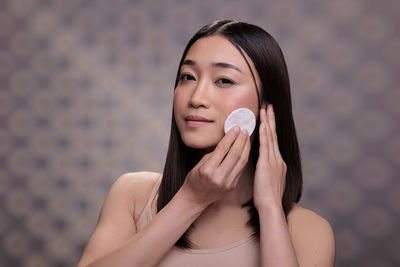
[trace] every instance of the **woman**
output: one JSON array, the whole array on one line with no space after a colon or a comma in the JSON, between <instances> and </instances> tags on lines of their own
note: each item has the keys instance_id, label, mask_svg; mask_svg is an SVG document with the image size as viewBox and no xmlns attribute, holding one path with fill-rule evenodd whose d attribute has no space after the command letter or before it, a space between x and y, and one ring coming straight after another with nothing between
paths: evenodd
<instances>
[{"instance_id":1,"label":"woman","mask_svg":"<svg viewBox=\"0 0 400 267\"><path fill-rule=\"evenodd\" d=\"M335 253L333 232L328 222L316 214L295 204L301 198L302 180L300 156L292 113L289 79L283 55L276 41L260 27L245 23L225 20L212 23L203 27L192 38L185 49L179 65L175 88L170 141L165 167L162 174L146 172L124 174L116 181L103 205L97 226L77 266L333 266ZM252 110L258 119L256 129L252 135L236 126L225 134L223 130L225 120L232 111L242 107Z\"/></svg>"}]
</instances>

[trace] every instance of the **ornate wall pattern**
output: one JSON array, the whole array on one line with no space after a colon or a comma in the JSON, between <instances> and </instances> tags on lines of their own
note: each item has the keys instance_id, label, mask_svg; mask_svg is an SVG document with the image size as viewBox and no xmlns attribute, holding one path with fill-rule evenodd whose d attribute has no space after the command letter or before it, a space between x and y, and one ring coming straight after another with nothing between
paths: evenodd
<instances>
[{"instance_id":1,"label":"ornate wall pattern","mask_svg":"<svg viewBox=\"0 0 400 267\"><path fill-rule=\"evenodd\" d=\"M295 120L300 142L304 167L305 191L301 204L316 211L330 221L335 231L337 242L337 266L400 266L399 204L400 198L399 172L400 168L400 107L399 73L400 69L399 1L364 1L346 0L324 1L264 1L258 0L236 1L203 1L53 0L0 0L0 265L33 267L74 266L95 226L102 202L115 179L125 172L144 170L162 171L168 140L174 78L179 59L186 42L199 27L216 19L233 18L260 25L277 38L285 53L291 79Z\"/></svg>"}]
</instances>

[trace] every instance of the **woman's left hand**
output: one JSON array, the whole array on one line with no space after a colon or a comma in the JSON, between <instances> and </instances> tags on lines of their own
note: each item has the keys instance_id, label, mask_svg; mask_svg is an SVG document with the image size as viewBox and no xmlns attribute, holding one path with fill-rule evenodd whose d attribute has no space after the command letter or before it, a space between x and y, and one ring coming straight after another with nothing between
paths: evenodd
<instances>
[{"instance_id":1,"label":"woman's left hand","mask_svg":"<svg viewBox=\"0 0 400 267\"><path fill-rule=\"evenodd\" d=\"M255 207L259 210L260 208L274 206L282 207L282 199L285 187L285 183L287 166L283 160L279 150L275 124L275 118L272 105L270 103L266 112L265 106L262 107L260 111L260 119L261 123L259 129L260 146L259 149L259 156L256 167L254 182L254 187L253 198Z\"/></svg>"}]
</instances>

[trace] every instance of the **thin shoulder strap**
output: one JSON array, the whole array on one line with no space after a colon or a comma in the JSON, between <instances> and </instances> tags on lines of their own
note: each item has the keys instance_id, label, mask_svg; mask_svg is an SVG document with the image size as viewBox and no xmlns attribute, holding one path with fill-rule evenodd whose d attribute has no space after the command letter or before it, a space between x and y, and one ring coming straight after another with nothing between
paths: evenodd
<instances>
[{"instance_id":1,"label":"thin shoulder strap","mask_svg":"<svg viewBox=\"0 0 400 267\"><path fill-rule=\"evenodd\" d=\"M144 209L143 209L142 213L136 223L137 227L137 228L143 224L146 225L152 218L151 204L152 204L155 197L158 192L159 187L161 183L161 181L162 173L158 178L151 193L147 202Z\"/></svg>"}]
</instances>

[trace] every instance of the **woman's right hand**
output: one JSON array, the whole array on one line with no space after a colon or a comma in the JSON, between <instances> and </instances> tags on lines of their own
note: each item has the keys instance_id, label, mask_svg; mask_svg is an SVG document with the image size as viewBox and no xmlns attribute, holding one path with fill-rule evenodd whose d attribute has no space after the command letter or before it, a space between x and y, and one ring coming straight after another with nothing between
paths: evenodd
<instances>
[{"instance_id":1,"label":"woman's right hand","mask_svg":"<svg viewBox=\"0 0 400 267\"><path fill-rule=\"evenodd\" d=\"M238 180L248 161L250 149L250 138L246 130L242 130L236 125L224 136L216 146L215 150L205 155L193 169L189 172L181 189L187 199L197 204L207 206L221 198L230 191L236 188Z\"/></svg>"}]
</instances>

